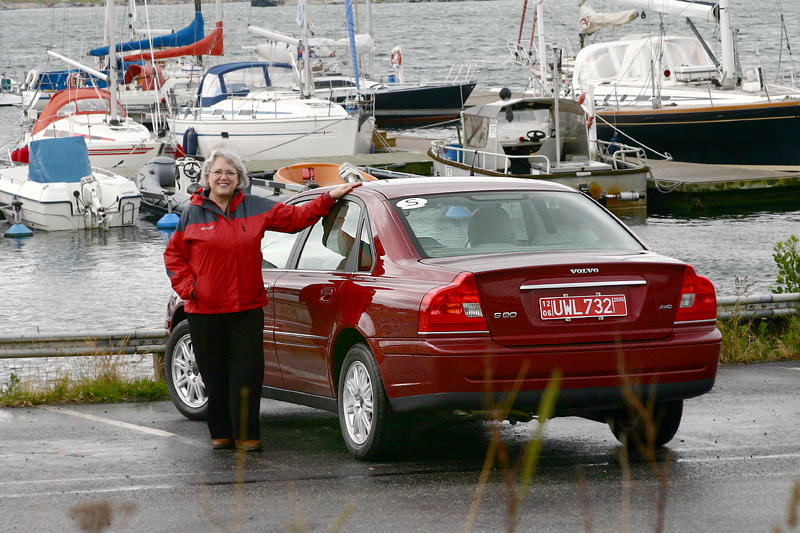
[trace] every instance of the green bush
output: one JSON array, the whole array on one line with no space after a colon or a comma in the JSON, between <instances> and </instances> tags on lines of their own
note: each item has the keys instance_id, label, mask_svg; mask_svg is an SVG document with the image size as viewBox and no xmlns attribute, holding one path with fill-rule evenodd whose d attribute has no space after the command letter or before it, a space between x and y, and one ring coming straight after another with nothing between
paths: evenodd
<instances>
[{"instance_id":1,"label":"green bush","mask_svg":"<svg viewBox=\"0 0 800 533\"><path fill-rule=\"evenodd\" d=\"M791 235L786 241L778 241L774 247L774 252L772 255L778 268L777 284L771 288L774 293L791 293L800 292L800 251L798 251L798 239L795 235Z\"/></svg>"}]
</instances>

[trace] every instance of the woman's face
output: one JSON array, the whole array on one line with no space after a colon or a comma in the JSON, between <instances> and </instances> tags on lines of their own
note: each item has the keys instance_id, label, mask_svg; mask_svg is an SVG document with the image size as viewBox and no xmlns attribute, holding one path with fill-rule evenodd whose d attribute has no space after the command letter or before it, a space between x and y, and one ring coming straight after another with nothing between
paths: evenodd
<instances>
[{"instance_id":1,"label":"woman's face","mask_svg":"<svg viewBox=\"0 0 800 533\"><path fill-rule=\"evenodd\" d=\"M210 168L207 176L210 192L213 195L220 198L230 198L237 188L239 181L239 176L236 167L223 157L216 157Z\"/></svg>"}]
</instances>

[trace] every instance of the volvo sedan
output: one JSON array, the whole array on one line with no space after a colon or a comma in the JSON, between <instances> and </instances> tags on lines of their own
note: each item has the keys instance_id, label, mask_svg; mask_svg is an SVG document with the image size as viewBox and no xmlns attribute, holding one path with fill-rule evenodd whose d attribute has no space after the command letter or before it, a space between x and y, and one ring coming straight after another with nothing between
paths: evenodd
<instances>
[{"instance_id":1,"label":"volvo sedan","mask_svg":"<svg viewBox=\"0 0 800 533\"><path fill-rule=\"evenodd\" d=\"M338 202L328 216L297 234L267 233L263 241L263 278L268 296L264 327L264 397L325 409L338 414L344 443L356 458L369 459L389 454L405 413L447 410L480 411L507 401L511 413L535 414L548 383L559 376L554 416L580 416L609 424L617 439L648 434L657 447L668 443L679 428L684 400L708 392L714 384L722 339L716 327L716 299L713 285L684 262L655 253L613 215L580 191L542 181L499 178L442 177L369 181ZM175 295L168 306L166 373L171 396L179 411L193 420L205 417L206 397L195 363L183 304ZM326 189L320 188L298 193L287 202L302 204Z\"/></svg>"}]
</instances>

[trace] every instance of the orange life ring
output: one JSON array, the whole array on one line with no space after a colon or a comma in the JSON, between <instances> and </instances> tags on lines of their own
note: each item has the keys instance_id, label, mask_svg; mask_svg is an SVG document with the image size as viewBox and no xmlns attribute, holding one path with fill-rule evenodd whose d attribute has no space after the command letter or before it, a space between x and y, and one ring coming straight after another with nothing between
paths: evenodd
<instances>
[{"instance_id":1,"label":"orange life ring","mask_svg":"<svg viewBox=\"0 0 800 533\"><path fill-rule=\"evenodd\" d=\"M587 92L585 91L581 93L577 100L579 105L583 105L584 102L587 95Z\"/></svg>"},{"instance_id":2,"label":"orange life ring","mask_svg":"<svg viewBox=\"0 0 800 533\"><path fill-rule=\"evenodd\" d=\"M402 54L400 50L396 49L391 52L391 55L390 62L393 67L398 67L402 66Z\"/></svg>"},{"instance_id":3,"label":"orange life ring","mask_svg":"<svg viewBox=\"0 0 800 533\"><path fill-rule=\"evenodd\" d=\"M591 128L594 120L594 116L589 116L587 122L587 127L590 128Z\"/></svg>"}]
</instances>

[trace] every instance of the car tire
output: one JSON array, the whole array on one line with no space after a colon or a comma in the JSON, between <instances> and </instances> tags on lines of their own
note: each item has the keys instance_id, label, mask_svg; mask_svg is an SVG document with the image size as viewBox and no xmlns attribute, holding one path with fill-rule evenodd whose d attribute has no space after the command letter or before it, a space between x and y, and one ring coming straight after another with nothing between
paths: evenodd
<instances>
[{"instance_id":1,"label":"car tire","mask_svg":"<svg viewBox=\"0 0 800 533\"><path fill-rule=\"evenodd\" d=\"M364 343L353 345L347 352L341 370L338 388L338 413L342 435L348 449L357 459L370 460L383 457L392 449L392 422L393 414L379 374L377 365L368 347Z\"/></svg>"},{"instance_id":2,"label":"car tire","mask_svg":"<svg viewBox=\"0 0 800 533\"><path fill-rule=\"evenodd\" d=\"M206 420L207 416L208 399L203 381L196 363L187 320L183 320L174 328L167 341L164 362L165 377L171 400L180 413L192 420Z\"/></svg>"},{"instance_id":3,"label":"car tire","mask_svg":"<svg viewBox=\"0 0 800 533\"><path fill-rule=\"evenodd\" d=\"M682 418L683 400L656 402L653 408L652 420L656 428L654 443L656 447L661 447L670 441L676 434ZM642 417L627 410L615 412L611 417L608 423L614 435L621 443L630 442L647 444L647 424Z\"/></svg>"}]
</instances>

